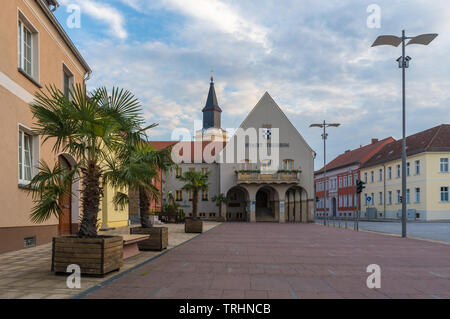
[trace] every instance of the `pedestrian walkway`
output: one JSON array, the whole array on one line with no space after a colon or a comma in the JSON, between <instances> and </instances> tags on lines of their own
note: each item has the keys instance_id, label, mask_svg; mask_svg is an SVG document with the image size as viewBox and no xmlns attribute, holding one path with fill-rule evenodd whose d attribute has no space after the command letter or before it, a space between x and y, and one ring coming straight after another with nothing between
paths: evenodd
<instances>
[{"instance_id":1,"label":"pedestrian walkway","mask_svg":"<svg viewBox=\"0 0 450 319\"><path fill-rule=\"evenodd\" d=\"M94 286L147 260L161 253L162 252L142 252L138 255L124 261L124 264L120 271L111 273L103 278L83 277L81 281L81 289L68 289L66 283L66 276L57 276L50 271L51 265L51 244L47 244L41 246L17 251L0 254L0 299L24 298L27 299L57 299L70 298L89 288ZM184 231L184 224L167 224L162 226L168 227L169 233L168 249L173 248L194 237L198 234L186 234ZM125 227L114 230L100 233L102 234L114 235L129 234L129 227ZM208 230L218 225L220 223L212 222L204 222L204 231Z\"/></svg>"},{"instance_id":2,"label":"pedestrian walkway","mask_svg":"<svg viewBox=\"0 0 450 319\"><path fill-rule=\"evenodd\" d=\"M285 298L450 298L450 246L442 244L412 239L406 239L374 233L326 227L313 224L243 223L223 223L223 224L123 276L112 281L102 288L89 290L85 298ZM381 267L381 289L368 289L366 282L370 274L366 272L367 266L375 263Z\"/></svg>"}]
</instances>

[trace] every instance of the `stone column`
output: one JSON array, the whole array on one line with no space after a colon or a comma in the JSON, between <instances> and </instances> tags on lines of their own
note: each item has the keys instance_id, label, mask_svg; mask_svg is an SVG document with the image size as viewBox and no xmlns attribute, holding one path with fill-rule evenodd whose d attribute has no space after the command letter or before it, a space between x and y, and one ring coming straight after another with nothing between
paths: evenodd
<instances>
[{"instance_id":1,"label":"stone column","mask_svg":"<svg viewBox=\"0 0 450 319\"><path fill-rule=\"evenodd\" d=\"M301 203L300 198L301 200L301 194L300 190L295 190L294 199L294 210L295 220L296 222L300 222L302 217L303 212L301 209Z\"/></svg>"},{"instance_id":2,"label":"stone column","mask_svg":"<svg viewBox=\"0 0 450 319\"><path fill-rule=\"evenodd\" d=\"M302 214L301 217L301 222L303 223L307 223L309 219L308 212L308 208L307 199L302 199L300 203L301 207Z\"/></svg>"},{"instance_id":3,"label":"stone column","mask_svg":"<svg viewBox=\"0 0 450 319\"><path fill-rule=\"evenodd\" d=\"M295 207L295 192L291 191L290 193L289 191L289 208L288 221L292 222L294 221Z\"/></svg>"},{"instance_id":4,"label":"stone column","mask_svg":"<svg viewBox=\"0 0 450 319\"><path fill-rule=\"evenodd\" d=\"M256 198L251 198L249 202L250 210L250 222L256 222Z\"/></svg>"},{"instance_id":5,"label":"stone column","mask_svg":"<svg viewBox=\"0 0 450 319\"><path fill-rule=\"evenodd\" d=\"M220 206L220 215L223 219L225 221L227 220L226 211L227 204L222 202Z\"/></svg>"}]
</instances>

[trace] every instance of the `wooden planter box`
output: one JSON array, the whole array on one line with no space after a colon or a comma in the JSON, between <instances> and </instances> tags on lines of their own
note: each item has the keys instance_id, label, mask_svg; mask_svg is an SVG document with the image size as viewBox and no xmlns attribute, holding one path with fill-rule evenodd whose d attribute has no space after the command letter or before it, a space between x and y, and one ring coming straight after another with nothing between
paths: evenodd
<instances>
[{"instance_id":1,"label":"wooden planter box","mask_svg":"<svg viewBox=\"0 0 450 319\"><path fill-rule=\"evenodd\" d=\"M185 222L185 233L202 233L203 229L203 222L199 219L194 220L192 219L186 219Z\"/></svg>"},{"instance_id":2,"label":"wooden planter box","mask_svg":"<svg viewBox=\"0 0 450 319\"><path fill-rule=\"evenodd\" d=\"M138 243L139 250L155 250L160 251L166 249L168 245L168 227L154 227L146 228L138 227L134 227L130 229L130 234L141 234L150 235L149 239L143 240Z\"/></svg>"},{"instance_id":3,"label":"wooden planter box","mask_svg":"<svg viewBox=\"0 0 450 319\"><path fill-rule=\"evenodd\" d=\"M224 216L220 216L216 218L216 222L225 222L225 217Z\"/></svg>"},{"instance_id":4,"label":"wooden planter box","mask_svg":"<svg viewBox=\"0 0 450 319\"><path fill-rule=\"evenodd\" d=\"M51 270L56 273L67 273L67 266L74 264L79 265L81 269L81 274L89 275L102 276L112 271L119 270L123 263L123 238L120 236L100 236L96 238L81 238L72 236L66 237L57 237L53 238L52 247L52 263Z\"/></svg>"}]
</instances>

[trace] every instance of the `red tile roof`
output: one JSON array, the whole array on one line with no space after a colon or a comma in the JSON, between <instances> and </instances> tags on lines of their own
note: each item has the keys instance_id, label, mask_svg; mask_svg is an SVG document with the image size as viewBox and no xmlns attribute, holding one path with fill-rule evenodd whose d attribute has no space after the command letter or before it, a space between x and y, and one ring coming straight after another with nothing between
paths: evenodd
<instances>
[{"instance_id":1,"label":"red tile roof","mask_svg":"<svg viewBox=\"0 0 450 319\"><path fill-rule=\"evenodd\" d=\"M183 162L187 162L188 160L192 163L209 162L212 160L209 156L213 157L221 151L225 146L227 142L215 141L178 141L180 142L172 141L151 141L150 144L151 145L158 149L161 149L169 146L173 146L173 150L183 159ZM184 157L185 151L187 151L185 159ZM190 157L188 154L190 151Z\"/></svg>"},{"instance_id":2,"label":"red tile roof","mask_svg":"<svg viewBox=\"0 0 450 319\"><path fill-rule=\"evenodd\" d=\"M424 152L429 152L450 151L450 124L442 124L442 125L434 127L407 137L406 140L406 152L408 156ZM369 159L362 167L368 167L400 158L401 158L402 141L401 139L386 145Z\"/></svg>"},{"instance_id":3,"label":"red tile roof","mask_svg":"<svg viewBox=\"0 0 450 319\"><path fill-rule=\"evenodd\" d=\"M378 141L373 140L373 143L361 147L344 153L338 156L326 165L327 172L329 171L351 165L355 164L359 164L361 165L371 158L374 154L387 144L396 141L391 137ZM323 172L323 167L314 173L317 175Z\"/></svg>"}]
</instances>

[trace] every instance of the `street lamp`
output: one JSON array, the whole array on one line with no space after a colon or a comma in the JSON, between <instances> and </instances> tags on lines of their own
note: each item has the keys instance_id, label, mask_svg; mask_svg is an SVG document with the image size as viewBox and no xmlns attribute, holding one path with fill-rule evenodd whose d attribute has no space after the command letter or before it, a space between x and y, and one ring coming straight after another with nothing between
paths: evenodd
<instances>
[{"instance_id":1,"label":"street lamp","mask_svg":"<svg viewBox=\"0 0 450 319\"><path fill-rule=\"evenodd\" d=\"M402 120L403 124L402 131L402 237L406 239L406 227L407 223L406 204L406 128L406 116L405 111L406 105L405 96L405 71L409 66L410 57L405 55L405 48L407 45L416 44L427 45L433 41L439 34L424 34L413 37L406 37L403 29L401 37L390 35L383 35L378 37L372 45L372 46L389 45L397 47L402 43L402 56L396 60L399 64L399 68L402 68ZM405 42L407 39L411 40L406 45Z\"/></svg>"},{"instance_id":2,"label":"street lamp","mask_svg":"<svg viewBox=\"0 0 450 319\"><path fill-rule=\"evenodd\" d=\"M310 125L310 127L316 127L323 128L323 131L322 138L324 142L324 211L327 215L328 218L327 205L327 191L326 170L326 140L328 135L326 132L326 128L329 127L338 127L341 125L338 123L327 123L324 119L323 123L313 124Z\"/></svg>"}]
</instances>

